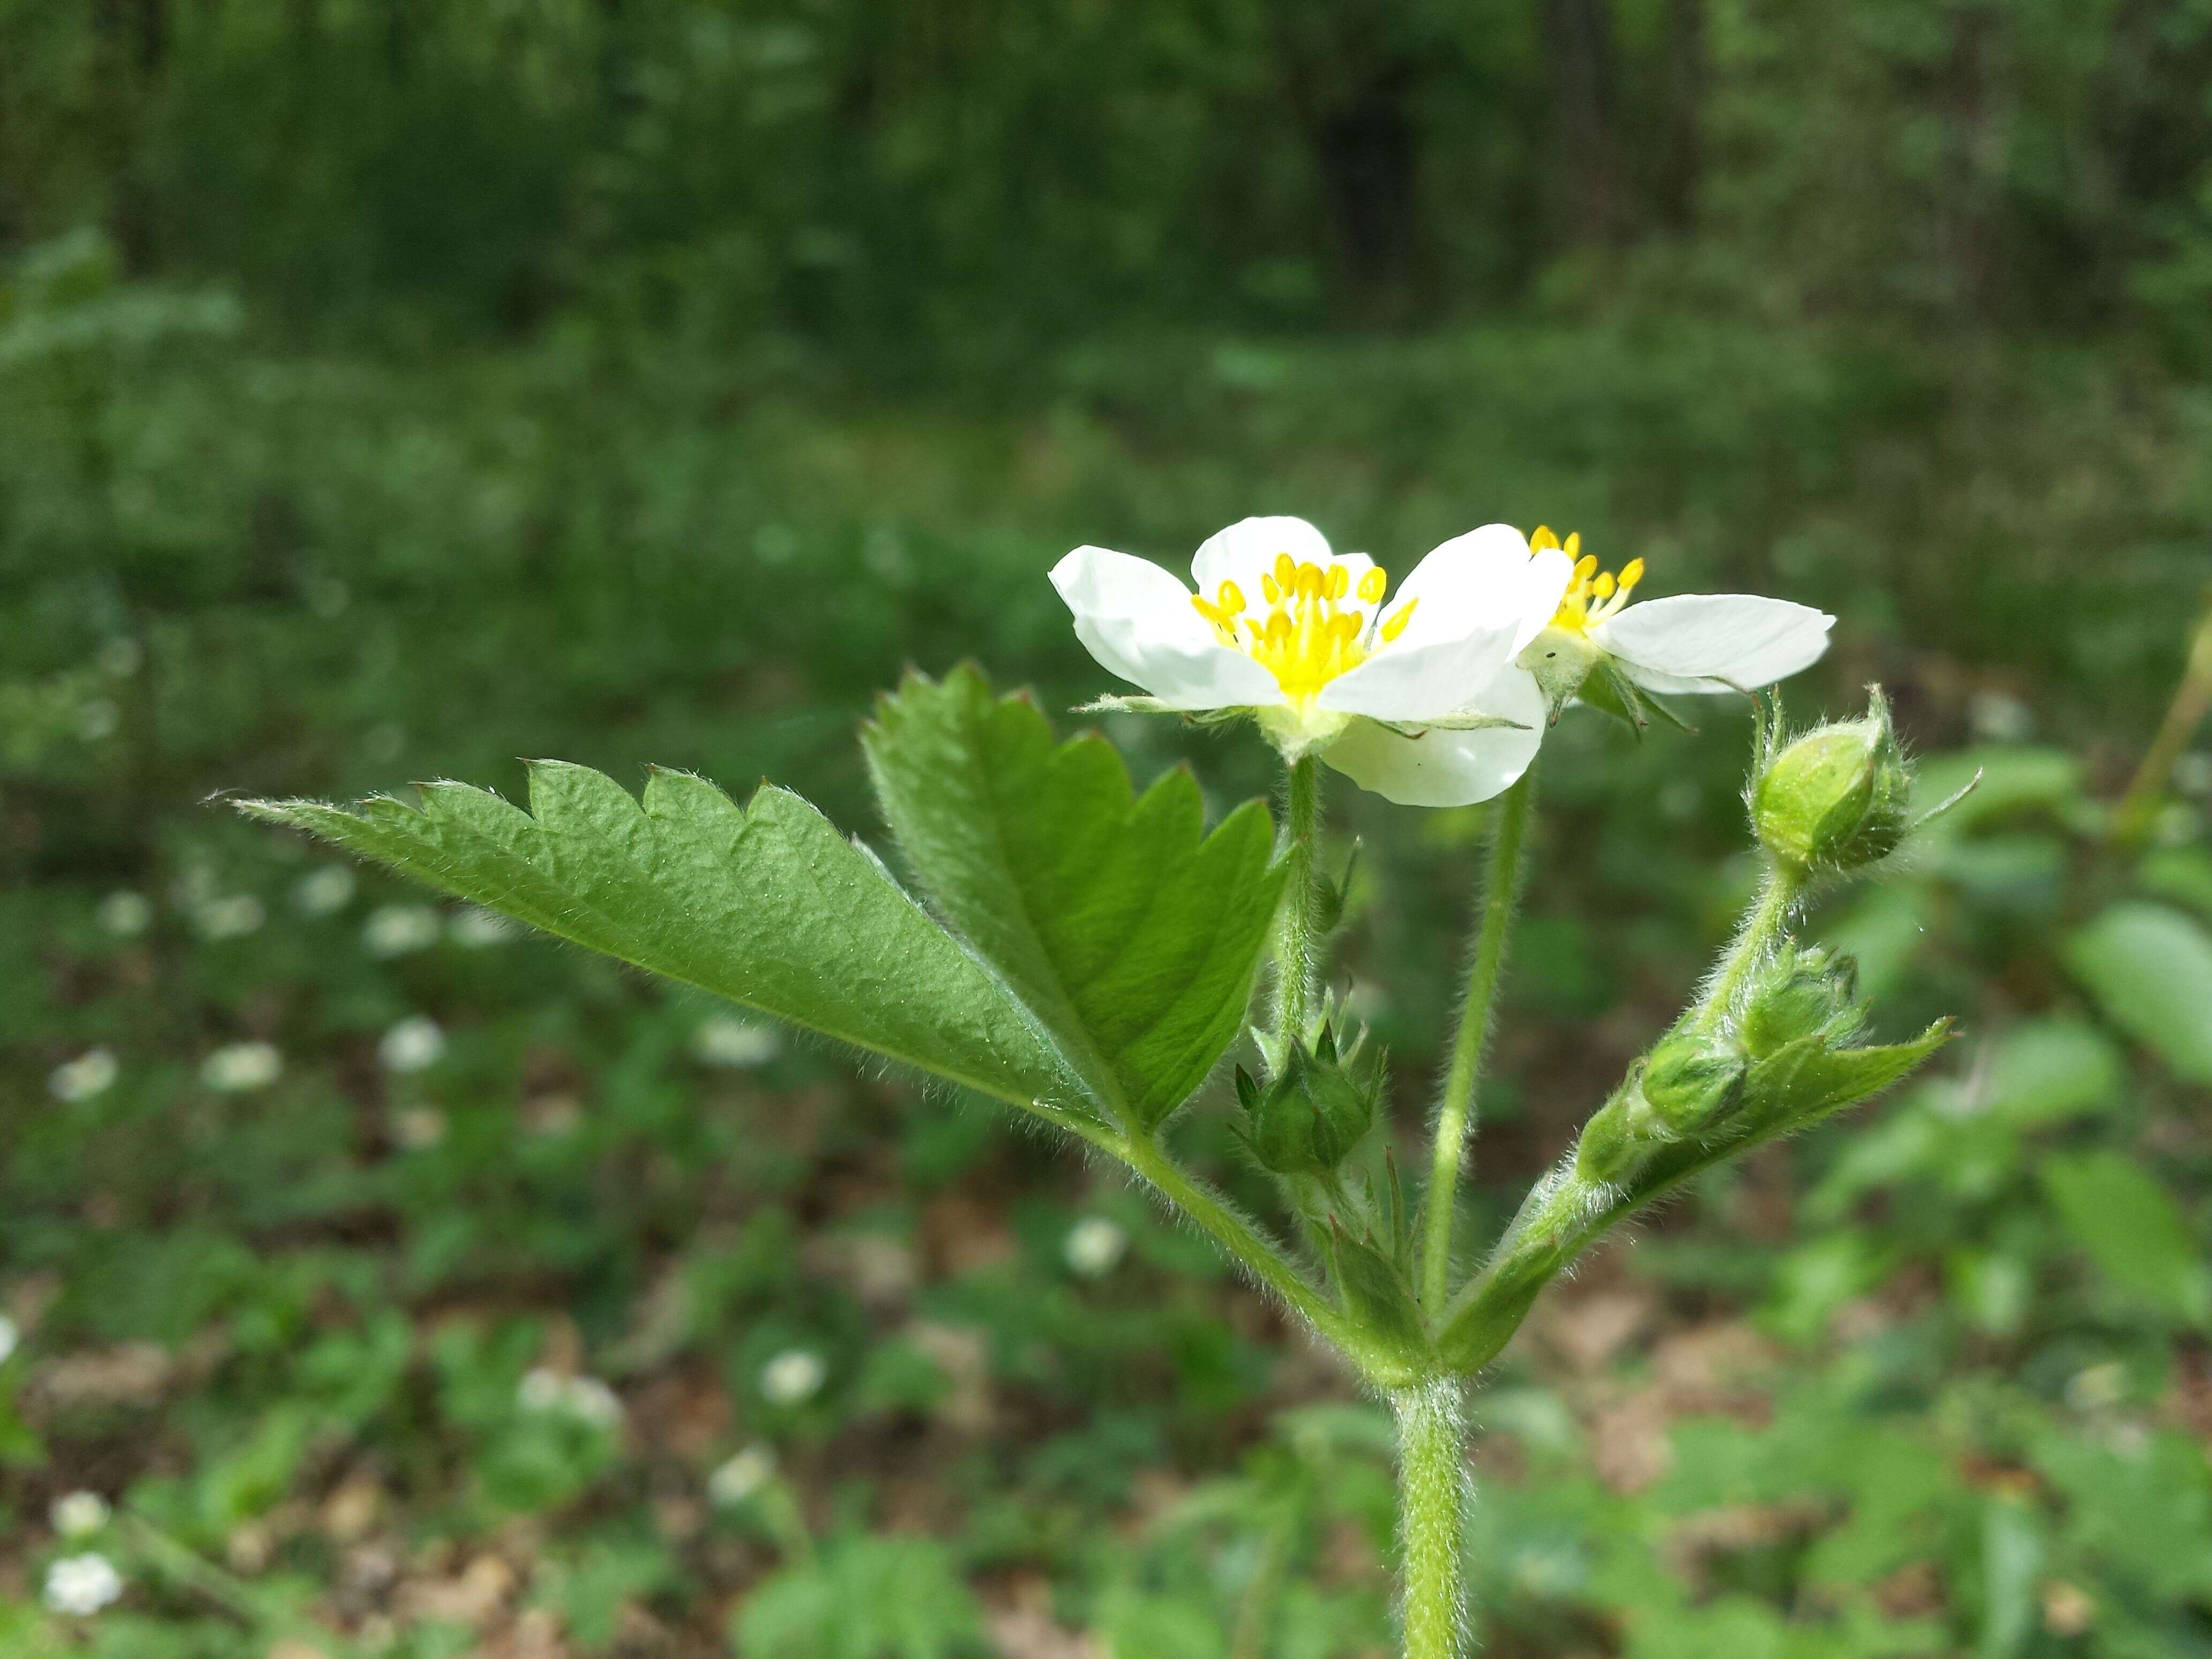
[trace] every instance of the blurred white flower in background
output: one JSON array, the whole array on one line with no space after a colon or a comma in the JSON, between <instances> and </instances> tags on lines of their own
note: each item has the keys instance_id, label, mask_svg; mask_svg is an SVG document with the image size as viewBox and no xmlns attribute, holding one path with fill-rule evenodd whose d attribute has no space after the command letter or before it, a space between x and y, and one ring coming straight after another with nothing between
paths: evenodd
<instances>
[{"instance_id":1,"label":"blurred white flower in background","mask_svg":"<svg viewBox=\"0 0 2212 1659\"><path fill-rule=\"evenodd\" d=\"M259 930L266 920L265 908L260 899L250 894L210 898L194 907L193 923L202 937L212 942L246 936Z\"/></svg>"},{"instance_id":2,"label":"blurred white flower in background","mask_svg":"<svg viewBox=\"0 0 2212 1659\"><path fill-rule=\"evenodd\" d=\"M483 949L501 945L520 935L520 926L498 912L480 907L470 907L454 915L448 927L448 935L455 945L467 949Z\"/></svg>"},{"instance_id":3,"label":"blurred white flower in background","mask_svg":"<svg viewBox=\"0 0 2212 1659\"><path fill-rule=\"evenodd\" d=\"M443 921L435 908L421 905L384 905L372 911L365 921L362 935L364 946L372 957L389 958L423 950L437 944L443 934Z\"/></svg>"},{"instance_id":4,"label":"blurred white flower in background","mask_svg":"<svg viewBox=\"0 0 2212 1659\"><path fill-rule=\"evenodd\" d=\"M395 1114L392 1127L393 1138L407 1150L423 1150L441 1145L446 1138L448 1126L445 1115L434 1108L415 1106Z\"/></svg>"},{"instance_id":5,"label":"blurred white flower in background","mask_svg":"<svg viewBox=\"0 0 2212 1659\"><path fill-rule=\"evenodd\" d=\"M126 889L110 893L100 903L97 912L98 921L106 931L119 938L134 937L143 933L151 924L154 915L153 903L143 894Z\"/></svg>"},{"instance_id":6,"label":"blurred white flower in background","mask_svg":"<svg viewBox=\"0 0 2212 1659\"><path fill-rule=\"evenodd\" d=\"M757 1382L763 1397L774 1405L790 1406L802 1403L817 1395L827 1378L827 1367L820 1356L810 1350L789 1349L777 1354L763 1366Z\"/></svg>"},{"instance_id":7,"label":"blurred white flower in background","mask_svg":"<svg viewBox=\"0 0 2212 1659\"><path fill-rule=\"evenodd\" d=\"M296 910L313 918L330 915L343 909L351 901L358 886L354 870L342 865L328 865L313 869L296 879L292 889L292 900Z\"/></svg>"},{"instance_id":8,"label":"blurred white flower in background","mask_svg":"<svg viewBox=\"0 0 2212 1659\"><path fill-rule=\"evenodd\" d=\"M707 1490L710 1501L719 1507L732 1507L749 1500L766 1485L775 1474L775 1460L771 1448L757 1443L738 1452L714 1469L708 1477Z\"/></svg>"},{"instance_id":9,"label":"blurred white flower in background","mask_svg":"<svg viewBox=\"0 0 2212 1659\"><path fill-rule=\"evenodd\" d=\"M1123 1229L1109 1218L1094 1216L1083 1218L1068 1231L1062 1249L1067 1266L1080 1276L1096 1279L1110 1273L1125 1254L1128 1240Z\"/></svg>"},{"instance_id":10,"label":"blurred white flower in background","mask_svg":"<svg viewBox=\"0 0 2212 1659\"><path fill-rule=\"evenodd\" d=\"M0 1315L0 1364L3 1364L15 1352L20 1342L19 1328L12 1319L4 1315Z\"/></svg>"},{"instance_id":11,"label":"blurred white flower in background","mask_svg":"<svg viewBox=\"0 0 2212 1659\"><path fill-rule=\"evenodd\" d=\"M404 1018L389 1028L379 1042L379 1059L385 1068L396 1073L407 1074L421 1072L435 1064L444 1054L447 1042L439 1024L428 1017L417 1015Z\"/></svg>"},{"instance_id":12,"label":"blurred white flower in background","mask_svg":"<svg viewBox=\"0 0 2212 1659\"><path fill-rule=\"evenodd\" d=\"M98 1493L80 1489L55 1499L50 1507L49 1517L53 1530L63 1538L77 1538L99 1531L106 1525L111 1515L108 1504Z\"/></svg>"},{"instance_id":13,"label":"blurred white flower in background","mask_svg":"<svg viewBox=\"0 0 2212 1659\"><path fill-rule=\"evenodd\" d=\"M250 1041L225 1045L209 1054L201 1067L201 1080L207 1087L223 1092L245 1092L264 1088L276 1080L283 1070L283 1056L274 1046L265 1042Z\"/></svg>"},{"instance_id":14,"label":"blurred white flower in background","mask_svg":"<svg viewBox=\"0 0 2212 1659\"><path fill-rule=\"evenodd\" d=\"M77 1617L89 1617L118 1599L123 1592L123 1580L111 1563L100 1553L89 1553L56 1560L48 1567L43 1594L46 1605L54 1612Z\"/></svg>"},{"instance_id":15,"label":"blurred white flower in background","mask_svg":"<svg viewBox=\"0 0 2212 1659\"><path fill-rule=\"evenodd\" d=\"M114 1055L105 1048L94 1048L76 1058L56 1066L48 1078L49 1092L57 1099L65 1103L76 1103L94 1097L112 1087L119 1074L119 1066Z\"/></svg>"},{"instance_id":16,"label":"blurred white flower in background","mask_svg":"<svg viewBox=\"0 0 2212 1659\"><path fill-rule=\"evenodd\" d=\"M694 1031L691 1044L693 1057L704 1065L730 1068L754 1068L770 1063L781 1050L781 1037L773 1027L732 1016L717 1014L704 1018Z\"/></svg>"},{"instance_id":17,"label":"blurred white flower in background","mask_svg":"<svg viewBox=\"0 0 2212 1659\"><path fill-rule=\"evenodd\" d=\"M2023 742L2033 734L2034 725L2033 712L2027 702L2004 691L1984 690L1972 693L1968 701L1968 721L1976 738L1987 742L2009 744Z\"/></svg>"},{"instance_id":18,"label":"blurred white flower in background","mask_svg":"<svg viewBox=\"0 0 2212 1659\"><path fill-rule=\"evenodd\" d=\"M617 1394L605 1382L594 1376L565 1375L547 1367L535 1367L524 1376L518 1389L518 1402L525 1410L541 1413L559 1413L597 1427L611 1428L622 1423L625 1410Z\"/></svg>"}]
</instances>

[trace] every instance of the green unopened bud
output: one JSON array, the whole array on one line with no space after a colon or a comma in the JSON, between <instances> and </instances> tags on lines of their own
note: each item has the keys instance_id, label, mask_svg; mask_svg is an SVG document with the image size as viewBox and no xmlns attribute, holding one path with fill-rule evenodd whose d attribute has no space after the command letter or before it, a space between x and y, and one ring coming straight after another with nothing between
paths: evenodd
<instances>
[{"instance_id":1,"label":"green unopened bud","mask_svg":"<svg viewBox=\"0 0 2212 1659\"><path fill-rule=\"evenodd\" d=\"M1674 1137L1696 1133L1715 1126L1724 1119L1740 1097L1747 1065L1742 1054L1732 1045L1679 1030L1669 1033L1654 1048L1640 1079L1640 1089L1657 1123Z\"/></svg>"},{"instance_id":2,"label":"green unopened bud","mask_svg":"<svg viewBox=\"0 0 2212 1659\"><path fill-rule=\"evenodd\" d=\"M1788 744L1768 763L1754 786L1752 814L1759 840L1782 865L1797 870L1850 870L1879 860L1895 850L1910 826L1911 772L1895 737L1886 702L1877 688L1870 695L1869 714L1860 720L1821 726Z\"/></svg>"},{"instance_id":3,"label":"green unopened bud","mask_svg":"<svg viewBox=\"0 0 2212 1659\"><path fill-rule=\"evenodd\" d=\"M1856 996L1856 965L1851 956L1821 949L1788 951L1766 966L1754 983L1744 1008L1741 1034L1745 1050L1754 1059L1765 1057L1802 1036L1818 1034L1843 1042L1857 1031L1862 1016Z\"/></svg>"},{"instance_id":4,"label":"green unopened bud","mask_svg":"<svg viewBox=\"0 0 2212 1659\"><path fill-rule=\"evenodd\" d=\"M1645 1137L1638 1133L1632 1121L1634 1103L1632 1089L1626 1089L1616 1094L1588 1121L1577 1142L1575 1159L1577 1174L1586 1181L1609 1185L1624 1182L1640 1166L1650 1149Z\"/></svg>"},{"instance_id":5,"label":"green unopened bud","mask_svg":"<svg viewBox=\"0 0 2212 1659\"><path fill-rule=\"evenodd\" d=\"M1340 1056L1330 1030L1324 1025L1310 1050L1303 1043L1293 1043L1281 1072L1263 1088L1239 1067L1236 1086L1248 1121L1247 1144L1263 1167L1279 1175L1315 1175L1335 1169L1366 1134L1376 1119L1382 1083L1380 1066L1358 1060L1356 1043Z\"/></svg>"}]
</instances>

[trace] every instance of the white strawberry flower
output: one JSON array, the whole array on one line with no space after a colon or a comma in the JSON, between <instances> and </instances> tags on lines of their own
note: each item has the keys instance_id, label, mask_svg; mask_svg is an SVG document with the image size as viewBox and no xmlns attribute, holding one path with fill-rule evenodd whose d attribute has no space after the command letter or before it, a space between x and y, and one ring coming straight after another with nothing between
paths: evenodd
<instances>
[{"instance_id":1,"label":"white strawberry flower","mask_svg":"<svg viewBox=\"0 0 2212 1659\"><path fill-rule=\"evenodd\" d=\"M1294 517L1248 518L1207 539L1194 558L1194 594L1169 572L1146 561L1090 545L1074 550L1053 569L1052 580L1074 615L1077 635L1103 666L1149 694L1151 708L1183 712L1249 711L1289 759L1313 754L1364 787L1402 805L1449 805L1483 800L1509 787L1525 770L1539 747L1547 706L1531 678L1510 667L1555 613L1570 572L1528 558L1527 541L1508 526L1492 525L1444 543L1423 559L1390 599L1387 574L1365 554L1335 554L1314 526Z\"/></svg>"},{"instance_id":2,"label":"white strawberry flower","mask_svg":"<svg viewBox=\"0 0 2212 1659\"><path fill-rule=\"evenodd\" d=\"M1513 672L1540 692L1553 718L1577 693L1619 699L1638 721L1642 694L1675 695L1753 691L1795 674L1817 661L1826 649L1833 617L1802 605L1750 594L1678 595L1631 605L1632 593L1644 574L1644 561L1633 558L1616 574L1601 571L1595 556L1583 554L1578 533L1561 541L1543 526L1517 550L1501 538L1486 544L1478 556L1487 568L1477 580L1558 592L1553 614L1518 653Z\"/></svg>"}]
</instances>

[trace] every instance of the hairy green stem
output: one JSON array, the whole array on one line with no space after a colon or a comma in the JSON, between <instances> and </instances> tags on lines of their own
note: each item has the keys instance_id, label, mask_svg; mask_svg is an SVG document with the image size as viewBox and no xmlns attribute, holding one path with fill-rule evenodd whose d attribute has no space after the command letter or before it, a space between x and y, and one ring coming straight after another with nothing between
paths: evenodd
<instances>
[{"instance_id":1,"label":"hairy green stem","mask_svg":"<svg viewBox=\"0 0 2212 1659\"><path fill-rule=\"evenodd\" d=\"M1468 1483L1464 1385L1461 1379L1442 1376L1392 1395L1398 1425L1404 1659L1460 1659L1467 1640L1463 1558L1464 1528Z\"/></svg>"},{"instance_id":2,"label":"hairy green stem","mask_svg":"<svg viewBox=\"0 0 2212 1659\"><path fill-rule=\"evenodd\" d=\"M1481 1063L1493 1022L1496 997L1526 866L1526 847L1534 791L1534 763L1500 800L1491 840L1480 920L1465 993L1436 1119L1431 1170L1426 1190L1421 1285L1421 1304L1432 1312L1443 1309L1448 1298L1457 1188L1475 1124Z\"/></svg>"},{"instance_id":3,"label":"hairy green stem","mask_svg":"<svg viewBox=\"0 0 2212 1659\"><path fill-rule=\"evenodd\" d=\"M1802 890L1802 877L1770 863L1757 896L1735 938L1721 958L1692 1017L1696 1028L1708 1032L1720 1026L1734 1012L1749 977L1773 951L1784 932L1790 911Z\"/></svg>"},{"instance_id":4,"label":"hairy green stem","mask_svg":"<svg viewBox=\"0 0 2212 1659\"><path fill-rule=\"evenodd\" d=\"M1120 1158L1171 1200L1240 1263L1348 1357L1364 1365L1374 1344L1328 1302L1322 1293L1249 1221L1183 1170L1159 1146L1146 1139L1087 1132L1085 1137Z\"/></svg>"},{"instance_id":5,"label":"hairy green stem","mask_svg":"<svg viewBox=\"0 0 2212 1659\"><path fill-rule=\"evenodd\" d=\"M1316 845L1321 812L1320 763L1308 756L1293 763L1289 771L1286 809L1282 845L1288 869L1277 929L1277 982L1274 1026L1277 1037L1285 1042L1303 1036L1319 973L1320 937L1319 917L1320 895Z\"/></svg>"}]
</instances>

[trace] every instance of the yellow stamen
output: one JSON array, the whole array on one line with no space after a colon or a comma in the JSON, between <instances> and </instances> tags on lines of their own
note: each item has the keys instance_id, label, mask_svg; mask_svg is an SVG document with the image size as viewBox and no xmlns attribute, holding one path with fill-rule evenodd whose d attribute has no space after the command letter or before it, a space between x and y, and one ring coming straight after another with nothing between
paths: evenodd
<instances>
[{"instance_id":1,"label":"yellow stamen","mask_svg":"<svg viewBox=\"0 0 2212 1659\"><path fill-rule=\"evenodd\" d=\"M1559 548L1560 544L1557 535L1547 526L1540 526L1529 539L1532 552Z\"/></svg>"},{"instance_id":2,"label":"yellow stamen","mask_svg":"<svg viewBox=\"0 0 2212 1659\"><path fill-rule=\"evenodd\" d=\"M1600 571L1595 556L1579 554L1581 538L1577 532L1567 538L1563 549L1576 563L1550 625L1581 634L1619 612L1644 574L1644 560L1631 560L1617 574ZM1532 548L1561 545L1548 532L1539 532L1539 538L1532 538Z\"/></svg>"},{"instance_id":3,"label":"yellow stamen","mask_svg":"<svg viewBox=\"0 0 2212 1659\"><path fill-rule=\"evenodd\" d=\"M1294 704L1308 705L1328 683L1365 660L1375 650L1402 635L1419 600L1408 599L1377 626L1377 610L1388 590L1387 573L1371 565L1354 576L1352 566L1336 562L1297 561L1285 552L1278 554L1259 578L1264 611L1249 613L1244 594L1234 581L1218 583L1212 599L1195 595L1192 602L1224 643L1238 648L1267 668Z\"/></svg>"}]
</instances>

